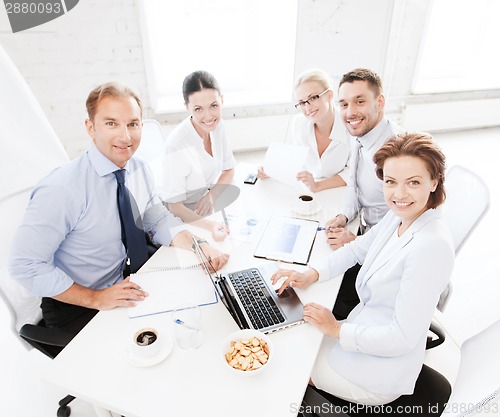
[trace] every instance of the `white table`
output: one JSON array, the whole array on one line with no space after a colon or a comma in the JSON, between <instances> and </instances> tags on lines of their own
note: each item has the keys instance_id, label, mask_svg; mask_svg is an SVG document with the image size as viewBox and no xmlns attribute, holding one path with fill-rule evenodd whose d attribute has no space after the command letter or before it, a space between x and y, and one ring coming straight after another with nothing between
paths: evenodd
<instances>
[{"instance_id":1,"label":"white table","mask_svg":"<svg viewBox=\"0 0 500 417\"><path fill-rule=\"evenodd\" d=\"M100 416L111 416L113 412L129 417L188 416L216 415L221 416L296 416L322 339L322 334L307 323L269 335L276 351L273 361L260 375L245 376L235 375L224 368L220 352L223 339L238 328L224 306L220 303L202 307L204 342L200 348L190 351L183 350L176 346L163 362L148 368L135 367L128 362L124 348L134 331L142 327L150 326L174 336L169 312L130 320L124 307L100 312L45 369L42 376L45 380L58 385L74 396L91 402ZM254 211L250 214L262 216L268 213L292 214L290 205L301 192L279 184L273 180L259 181L254 185L246 185L241 182L249 168L244 166L238 169L234 182L243 190L235 205L242 204ZM260 264L265 261L252 257L256 242L248 243L227 239L220 247L231 254L230 260L223 270L227 272ZM303 302L315 301L332 308L341 280L333 280L296 291ZM345 189L323 191L316 195L322 206L322 211L314 216L322 222L334 216ZM143 268L170 265L179 249L162 247ZM328 255L325 233L319 232L312 253L312 258Z\"/></svg>"}]
</instances>

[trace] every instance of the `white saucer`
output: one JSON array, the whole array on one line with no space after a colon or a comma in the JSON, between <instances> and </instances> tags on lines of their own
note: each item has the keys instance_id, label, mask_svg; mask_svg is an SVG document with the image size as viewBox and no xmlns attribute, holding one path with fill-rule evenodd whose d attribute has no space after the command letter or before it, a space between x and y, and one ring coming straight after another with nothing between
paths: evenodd
<instances>
[{"instance_id":1,"label":"white saucer","mask_svg":"<svg viewBox=\"0 0 500 417\"><path fill-rule=\"evenodd\" d=\"M129 346L125 350L126 357L129 362L133 365L139 367L149 367L157 364L161 362L167 358L171 352L173 347L173 341L172 337L167 337L163 336L162 339L163 346L161 350L157 354L150 357L139 357L133 354Z\"/></svg>"},{"instance_id":2,"label":"white saucer","mask_svg":"<svg viewBox=\"0 0 500 417\"><path fill-rule=\"evenodd\" d=\"M314 201L314 202L306 205L300 204L303 202L299 201L296 201L292 208L293 211L298 214L308 216L313 215L317 213L321 210L321 206L319 202L318 201Z\"/></svg>"}]
</instances>

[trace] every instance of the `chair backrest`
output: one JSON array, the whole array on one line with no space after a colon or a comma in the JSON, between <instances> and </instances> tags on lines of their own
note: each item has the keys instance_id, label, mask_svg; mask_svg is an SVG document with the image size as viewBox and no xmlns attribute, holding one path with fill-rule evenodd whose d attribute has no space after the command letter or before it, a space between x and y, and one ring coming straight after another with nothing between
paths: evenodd
<instances>
[{"instance_id":1,"label":"chair backrest","mask_svg":"<svg viewBox=\"0 0 500 417\"><path fill-rule=\"evenodd\" d=\"M143 122L142 137L141 142L134 156L138 157L148 162L153 161L161 157L164 149L166 138L162 126L157 120L151 119L144 119Z\"/></svg>"},{"instance_id":2,"label":"chair backrest","mask_svg":"<svg viewBox=\"0 0 500 417\"><path fill-rule=\"evenodd\" d=\"M488 211L490 203L490 195L488 187L484 181L475 173L459 165L450 168L446 176L445 184L447 197L445 202L442 207L444 219L452 233L456 255L460 251L464 244ZM451 282L445 291L441 296L438 305L439 311L444 311L449 298L451 294Z\"/></svg>"},{"instance_id":3,"label":"chair backrest","mask_svg":"<svg viewBox=\"0 0 500 417\"><path fill-rule=\"evenodd\" d=\"M12 314L12 330L16 332L24 323L35 323L40 316L39 299L32 295L9 276L8 269L8 260L12 238L23 217L28 202L30 191L38 181L56 167L68 161L68 156L37 101L24 79L1 46L0 47L0 123L3 127L0 136L0 220L1 224L0 245L0 297Z\"/></svg>"},{"instance_id":4,"label":"chair backrest","mask_svg":"<svg viewBox=\"0 0 500 417\"><path fill-rule=\"evenodd\" d=\"M161 186L163 179L163 161L166 138L162 126L157 120L151 119L144 119L143 122L142 137L141 142L134 156L142 159L147 162L153 174L154 182L157 186Z\"/></svg>"},{"instance_id":5,"label":"chair backrest","mask_svg":"<svg viewBox=\"0 0 500 417\"><path fill-rule=\"evenodd\" d=\"M500 319L480 333L465 341L461 347L461 357L459 369L449 404L464 405L454 414L462 416L475 414L475 412L496 415L500 409L500 357L497 343L500 339Z\"/></svg>"}]
</instances>

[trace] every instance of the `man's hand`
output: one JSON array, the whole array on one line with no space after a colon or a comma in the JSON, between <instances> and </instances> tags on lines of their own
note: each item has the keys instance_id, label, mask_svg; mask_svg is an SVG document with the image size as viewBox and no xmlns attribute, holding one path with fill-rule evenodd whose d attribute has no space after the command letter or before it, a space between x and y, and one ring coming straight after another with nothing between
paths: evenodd
<instances>
[{"instance_id":1,"label":"man's hand","mask_svg":"<svg viewBox=\"0 0 500 417\"><path fill-rule=\"evenodd\" d=\"M332 230L326 230L327 238L328 236L327 242L332 250L335 250L354 240L357 237L347 229L342 227L338 227Z\"/></svg>"},{"instance_id":2,"label":"man's hand","mask_svg":"<svg viewBox=\"0 0 500 417\"><path fill-rule=\"evenodd\" d=\"M347 224L347 218L346 216L342 214L338 214L336 217L330 220L325 224L326 232L327 233L329 229L342 228L346 226Z\"/></svg>"},{"instance_id":3,"label":"man's hand","mask_svg":"<svg viewBox=\"0 0 500 417\"><path fill-rule=\"evenodd\" d=\"M210 264L206 262L208 267L212 269L218 270L222 268L227 262L229 258L229 254L223 253L206 243L201 243L200 246L208 259L210 260ZM216 271L211 271L214 272Z\"/></svg>"},{"instance_id":4,"label":"man's hand","mask_svg":"<svg viewBox=\"0 0 500 417\"><path fill-rule=\"evenodd\" d=\"M143 301L149 294L143 290L138 284L130 281L130 276L122 281L107 288L97 291L96 294L95 301L97 306L96 308L100 310L106 310L121 306L130 307L135 306L137 301Z\"/></svg>"},{"instance_id":5,"label":"man's hand","mask_svg":"<svg viewBox=\"0 0 500 417\"><path fill-rule=\"evenodd\" d=\"M149 294L140 288L138 284L130 281L130 276L123 280L109 287L99 290L88 288L74 282L67 290L53 298L59 301L98 310L108 310L119 306L130 307L135 306L137 302L143 301Z\"/></svg>"}]
</instances>

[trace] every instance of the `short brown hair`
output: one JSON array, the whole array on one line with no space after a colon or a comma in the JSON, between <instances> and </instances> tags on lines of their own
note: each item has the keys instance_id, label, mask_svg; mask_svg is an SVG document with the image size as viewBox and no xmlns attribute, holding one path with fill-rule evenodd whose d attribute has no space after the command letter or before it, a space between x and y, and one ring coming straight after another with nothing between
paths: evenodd
<instances>
[{"instance_id":1,"label":"short brown hair","mask_svg":"<svg viewBox=\"0 0 500 417\"><path fill-rule=\"evenodd\" d=\"M432 180L437 180L438 183L435 191L430 194L427 204L427 208L435 208L444 203L446 196L444 185L445 175L445 156L435 142L430 134L421 132L415 133L402 133L392 137L375 153L373 160L376 165L376 174L379 179L383 180L383 167L386 160L393 157L406 156L412 156L421 159L425 164Z\"/></svg>"},{"instance_id":2,"label":"short brown hair","mask_svg":"<svg viewBox=\"0 0 500 417\"><path fill-rule=\"evenodd\" d=\"M109 96L117 98L124 98L131 97L136 100L137 104L139 105L141 116L143 111L142 103L137 94L130 88L122 84L115 82L110 82L101 85L93 89L90 93L86 101L86 106L89 120L93 121L96 113L99 102L105 97Z\"/></svg>"},{"instance_id":3,"label":"short brown hair","mask_svg":"<svg viewBox=\"0 0 500 417\"><path fill-rule=\"evenodd\" d=\"M363 68L357 68L343 75L339 83L339 88L345 83L351 83L355 81L367 81L369 85L377 97L383 93L383 89L382 82L381 78L373 71L369 69Z\"/></svg>"}]
</instances>

